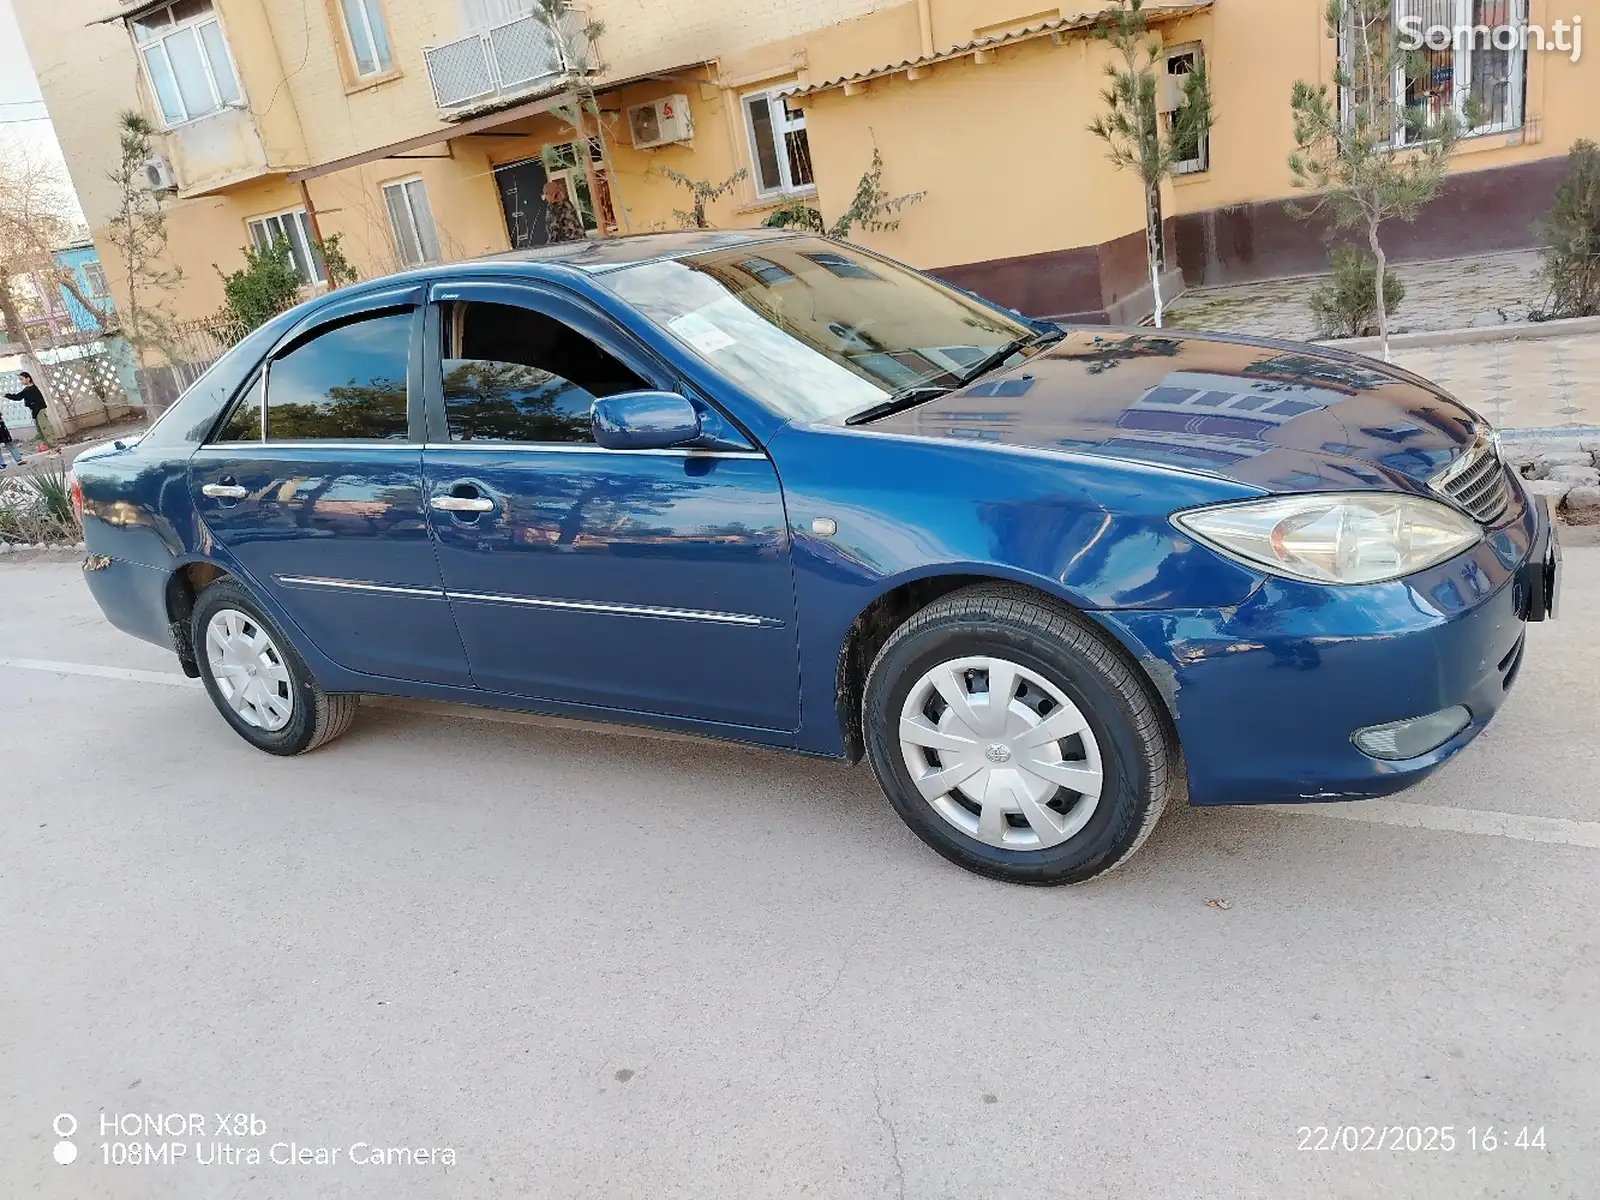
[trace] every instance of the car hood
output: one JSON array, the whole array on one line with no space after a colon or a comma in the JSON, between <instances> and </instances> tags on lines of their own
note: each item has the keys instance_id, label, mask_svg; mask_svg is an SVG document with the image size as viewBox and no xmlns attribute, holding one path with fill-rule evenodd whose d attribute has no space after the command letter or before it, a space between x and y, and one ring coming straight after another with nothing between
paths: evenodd
<instances>
[{"instance_id":1,"label":"car hood","mask_svg":"<svg viewBox=\"0 0 1600 1200\"><path fill-rule=\"evenodd\" d=\"M1153 463L1231 479L1273 492L1343 489L1425 490L1426 482L1466 449L1488 423L1426 380L1366 358L1302 344L1163 330L1079 330L1019 367L868 426L875 431L968 440Z\"/></svg>"}]
</instances>

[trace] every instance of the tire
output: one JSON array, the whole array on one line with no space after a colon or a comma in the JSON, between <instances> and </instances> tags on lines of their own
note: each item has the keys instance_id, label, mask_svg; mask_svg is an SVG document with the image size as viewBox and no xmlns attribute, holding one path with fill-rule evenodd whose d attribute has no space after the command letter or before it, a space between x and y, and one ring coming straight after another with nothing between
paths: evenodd
<instances>
[{"instance_id":1,"label":"tire","mask_svg":"<svg viewBox=\"0 0 1600 1200\"><path fill-rule=\"evenodd\" d=\"M241 585L231 579L222 579L203 590L196 599L191 619L191 639L202 680L217 709L237 733L256 748L276 755L291 756L309 752L342 735L350 727L360 703L358 694L328 694L318 685L290 640ZM258 649L242 653L240 639L255 642ZM221 625L214 639L211 635L215 622ZM230 635L228 624L238 632Z\"/></svg>"},{"instance_id":2,"label":"tire","mask_svg":"<svg viewBox=\"0 0 1600 1200\"><path fill-rule=\"evenodd\" d=\"M1009 882L1036 885L1076 884L1106 873L1126 862L1149 836L1168 803L1185 795L1181 757L1161 703L1142 674L1089 620L1025 587L999 584L961 588L916 613L891 635L871 666L863 698L863 722L868 757L880 786L905 823L935 851L971 872ZM988 706L988 686L1009 679L1012 693L1003 709Z\"/></svg>"}]
</instances>

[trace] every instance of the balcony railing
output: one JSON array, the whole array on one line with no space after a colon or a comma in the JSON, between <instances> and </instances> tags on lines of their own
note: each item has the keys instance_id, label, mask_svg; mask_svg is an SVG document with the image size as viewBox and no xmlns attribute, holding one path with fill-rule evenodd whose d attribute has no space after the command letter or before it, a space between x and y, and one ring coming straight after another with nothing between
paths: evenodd
<instances>
[{"instance_id":1,"label":"balcony railing","mask_svg":"<svg viewBox=\"0 0 1600 1200\"><path fill-rule=\"evenodd\" d=\"M571 78L593 70L594 53L585 31L589 21L586 12L566 8L556 17L554 26L540 13L485 29L444 45L424 49L424 57L438 108L454 110L543 90L556 90Z\"/></svg>"}]
</instances>

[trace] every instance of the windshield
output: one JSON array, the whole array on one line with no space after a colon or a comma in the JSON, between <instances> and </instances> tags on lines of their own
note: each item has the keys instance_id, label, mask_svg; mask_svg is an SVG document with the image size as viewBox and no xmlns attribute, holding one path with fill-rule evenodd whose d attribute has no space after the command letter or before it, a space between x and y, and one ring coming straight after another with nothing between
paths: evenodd
<instances>
[{"instance_id":1,"label":"windshield","mask_svg":"<svg viewBox=\"0 0 1600 1200\"><path fill-rule=\"evenodd\" d=\"M629 267L602 277L608 287L764 403L789 417L808 420L831 419L868 409L897 394L923 386L957 387L963 374L1006 345L1035 334L1034 327L914 273L835 242L796 237Z\"/></svg>"}]
</instances>

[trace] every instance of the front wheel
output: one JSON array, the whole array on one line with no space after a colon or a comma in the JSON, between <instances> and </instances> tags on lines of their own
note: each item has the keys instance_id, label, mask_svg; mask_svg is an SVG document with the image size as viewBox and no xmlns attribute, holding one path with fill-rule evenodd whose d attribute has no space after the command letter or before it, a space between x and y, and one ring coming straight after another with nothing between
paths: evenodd
<instances>
[{"instance_id":1,"label":"front wheel","mask_svg":"<svg viewBox=\"0 0 1600 1200\"><path fill-rule=\"evenodd\" d=\"M338 737L350 727L360 701L354 694L328 694L319 686L289 641L240 584L227 578L206 588L197 598L192 615L191 635L201 678L219 712L246 741L266 752L287 756L302 754Z\"/></svg>"},{"instance_id":2,"label":"front wheel","mask_svg":"<svg viewBox=\"0 0 1600 1200\"><path fill-rule=\"evenodd\" d=\"M918 836L951 861L980 874L1012 882L1046 885L1081 882L1125 863L1146 839L1170 800L1183 794L1180 758L1149 685L1088 620L1027 589L1008 585L980 585L953 593L914 615L884 645L868 674L863 712L868 755L877 779L898 813Z\"/></svg>"}]
</instances>

